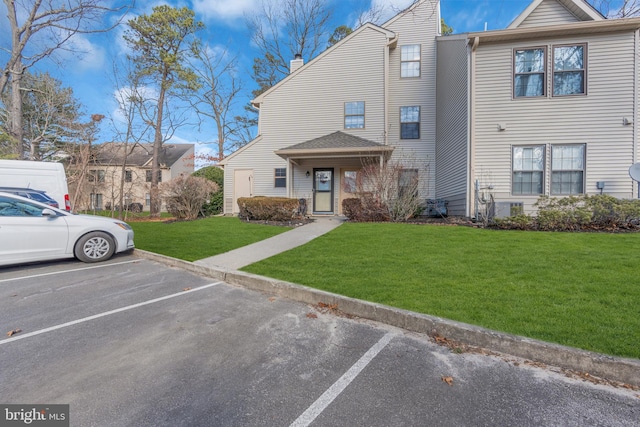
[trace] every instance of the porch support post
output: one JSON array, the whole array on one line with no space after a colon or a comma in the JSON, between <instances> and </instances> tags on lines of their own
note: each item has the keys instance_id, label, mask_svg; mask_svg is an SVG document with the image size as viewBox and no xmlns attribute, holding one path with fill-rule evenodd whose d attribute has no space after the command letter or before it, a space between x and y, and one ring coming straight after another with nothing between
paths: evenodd
<instances>
[{"instance_id":1,"label":"porch support post","mask_svg":"<svg viewBox=\"0 0 640 427\"><path fill-rule=\"evenodd\" d=\"M287 197L290 198L292 197L293 183L294 176L293 178L293 176L292 165L290 157L287 157L286 182L286 187Z\"/></svg>"}]
</instances>

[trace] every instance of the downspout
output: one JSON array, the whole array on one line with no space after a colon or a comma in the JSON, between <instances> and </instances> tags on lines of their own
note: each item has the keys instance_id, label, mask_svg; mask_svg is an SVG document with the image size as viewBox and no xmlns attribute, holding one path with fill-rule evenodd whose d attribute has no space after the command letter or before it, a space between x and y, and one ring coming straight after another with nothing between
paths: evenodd
<instances>
[{"instance_id":1,"label":"downspout","mask_svg":"<svg viewBox=\"0 0 640 427\"><path fill-rule=\"evenodd\" d=\"M468 174L467 191L468 197L467 216L470 217L472 207L476 202L473 182L473 178L475 174L475 90L475 62L476 50L480 41L479 37L474 37L471 48L468 63L468 82L469 86L468 97L468 145L467 154Z\"/></svg>"},{"instance_id":2,"label":"downspout","mask_svg":"<svg viewBox=\"0 0 640 427\"><path fill-rule=\"evenodd\" d=\"M383 116L384 124L384 145L388 145L388 129L389 123L388 119L389 115L389 105L388 107L389 99L389 79L390 69L389 71L390 63L390 46L397 41L397 35L389 39L384 48L384 71L383 82L384 88L383 93L384 101L383 99L384 108Z\"/></svg>"},{"instance_id":3,"label":"downspout","mask_svg":"<svg viewBox=\"0 0 640 427\"><path fill-rule=\"evenodd\" d=\"M632 128L633 134L632 138L633 146L633 159L632 164L638 163L638 88L639 78L638 73L639 69L638 56L640 52L639 44L640 40L640 30L636 30L634 36L634 47L635 51L634 60L634 66L633 109L633 121ZM634 180L632 180L632 186L637 186L637 198L640 198L640 184ZM632 189L632 195L633 193L633 187Z\"/></svg>"}]
</instances>

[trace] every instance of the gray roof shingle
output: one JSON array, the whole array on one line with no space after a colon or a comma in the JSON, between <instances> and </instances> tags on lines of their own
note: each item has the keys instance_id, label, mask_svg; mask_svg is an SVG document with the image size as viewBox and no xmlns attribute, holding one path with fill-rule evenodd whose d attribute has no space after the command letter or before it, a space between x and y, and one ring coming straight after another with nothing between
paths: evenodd
<instances>
[{"instance_id":1,"label":"gray roof shingle","mask_svg":"<svg viewBox=\"0 0 640 427\"><path fill-rule=\"evenodd\" d=\"M124 143L119 143L109 142L97 146L98 150L95 159L95 164L106 164L111 165L118 164L122 164L125 154L125 147ZM153 144L149 143L140 143L133 145L128 145L127 148L126 164L134 166L144 166L151 161L153 154ZM177 161L187 152L194 147L194 144L163 144L160 155L159 162L161 166L170 167Z\"/></svg>"},{"instance_id":2,"label":"gray roof shingle","mask_svg":"<svg viewBox=\"0 0 640 427\"><path fill-rule=\"evenodd\" d=\"M379 143L356 136L339 131L329 134L285 148L284 150L303 150L324 149L347 148L355 148L353 149L363 148L384 147L384 145Z\"/></svg>"}]
</instances>

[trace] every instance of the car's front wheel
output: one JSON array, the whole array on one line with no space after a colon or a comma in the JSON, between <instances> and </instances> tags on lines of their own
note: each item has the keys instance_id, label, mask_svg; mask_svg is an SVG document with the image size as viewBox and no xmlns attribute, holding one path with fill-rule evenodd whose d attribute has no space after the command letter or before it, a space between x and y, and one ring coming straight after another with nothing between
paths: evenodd
<instances>
[{"instance_id":1,"label":"car's front wheel","mask_svg":"<svg viewBox=\"0 0 640 427\"><path fill-rule=\"evenodd\" d=\"M81 237L76 244L74 251L76 257L80 260L87 263L103 261L109 259L115 251L115 244L113 239L107 234L103 232L91 232Z\"/></svg>"}]
</instances>

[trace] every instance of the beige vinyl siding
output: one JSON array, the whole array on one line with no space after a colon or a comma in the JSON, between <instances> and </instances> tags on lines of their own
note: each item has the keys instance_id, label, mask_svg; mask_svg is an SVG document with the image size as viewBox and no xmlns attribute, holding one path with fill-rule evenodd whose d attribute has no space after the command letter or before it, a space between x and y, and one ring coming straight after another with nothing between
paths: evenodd
<instances>
[{"instance_id":1,"label":"beige vinyl siding","mask_svg":"<svg viewBox=\"0 0 640 427\"><path fill-rule=\"evenodd\" d=\"M233 170L237 168L254 169L254 194L266 196L287 196L287 188L274 188L273 169L287 167L287 161L276 155L274 151L307 141L337 131L342 131L380 143L384 143L384 51L387 41L386 35L372 28L364 28L361 32L328 53L308 64L285 82L266 95L260 107L260 139L247 148L225 161L225 200L233 191ZM348 101L365 101L365 129L344 129L344 104ZM301 180L299 176L294 176L294 184L307 185L307 190L296 189L296 194L311 191L311 180ZM232 201L226 200L224 213L231 213L228 207L233 205ZM291 177L287 175L287 186L291 185Z\"/></svg>"},{"instance_id":2,"label":"beige vinyl siding","mask_svg":"<svg viewBox=\"0 0 640 427\"><path fill-rule=\"evenodd\" d=\"M386 42L385 34L372 29L366 29L353 39L339 46L329 54L311 63L274 91L266 96L261 106L261 134L268 139L271 151L309 140L344 128L344 103L348 101L365 101L365 129L345 129L349 133L378 142L383 142L383 94L384 76L383 72L384 50Z\"/></svg>"},{"instance_id":3,"label":"beige vinyl siding","mask_svg":"<svg viewBox=\"0 0 640 427\"><path fill-rule=\"evenodd\" d=\"M596 189L596 181L606 181L605 192L617 197L632 197L632 186L627 171L633 159L633 126L623 126L623 117L634 115L634 93L633 86L636 63L634 57L634 33L629 32L605 35L565 38L553 40L522 42L506 44L480 45L477 50L475 104L476 112L475 119L476 135L474 179L479 179L482 185L494 184L496 200L525 201L528 209L537 200L536 196L511 196L511 146L516 145L545 145L547 160L545 164L544 190L547 195L550 191L550 146L556 144L585 143L586 147L585 192L593 194L600 191ZM552 45L587 43L587 96L551 97L551 59ZM513 48L547 45L547 96L538 98L512 98L513 77L512 72ZM498 123L506 124L506 131L498 131Z\"/></svg>"},{"instance_id":4,"label":"beige vinyl siding","mask_svg":"<svg viewBox=\"0 0 640 427\"><path fill-rule=\"evenodd\" d=\"M397 147L393 154L393 159L397 161L406 161L419 169L420 189L420 196L424 199L435 197L435 179L436 163L435 159L436 109L436 38L439 25L439 10L430 2L424 2L388 24L386 28L399 35L397 47L390 52L389 79L389 121L388 126L389 144ZM400 78L400 63L401 45L421 45L421 69L419 78ZM420 139L412 140L400 140L400 108L404 106L420 106Z\"/></svg>"},{"instance_id":5,"label":"beige vinyl siding","mask_svg":"<svg viewBox=\"0 0 640 427\"><path fill-rule=\"evenodd\" d=\"M468 68L467 41L466 37L447 36L437 38L438 53L437 78L438 83L437 89L436 165L438 165L435 176L436 184L436 197L447 200L450 215L466 215L467 202L466 204L468 152Z\"/></svg>"},{"instance_id":6,"label":"beige vinyl siding","mask_svg":"<svg viewBox=\"0 0 640 427\"><path fill-rule=\"evenodd\" d=\"M541 4L517 27L524 28L541 26L545 26L575 22L580 20L566 8L555 0L543 0Z\"/></svg>"}]
</instances>

